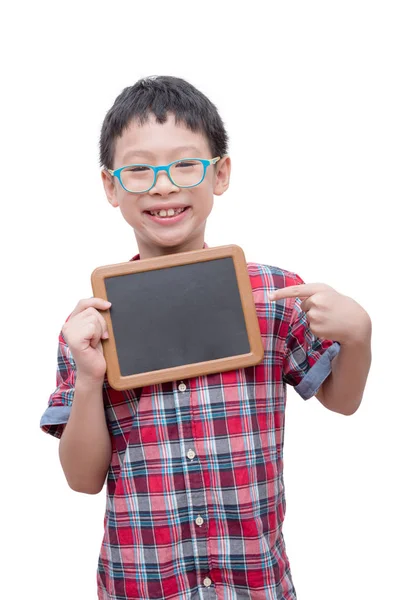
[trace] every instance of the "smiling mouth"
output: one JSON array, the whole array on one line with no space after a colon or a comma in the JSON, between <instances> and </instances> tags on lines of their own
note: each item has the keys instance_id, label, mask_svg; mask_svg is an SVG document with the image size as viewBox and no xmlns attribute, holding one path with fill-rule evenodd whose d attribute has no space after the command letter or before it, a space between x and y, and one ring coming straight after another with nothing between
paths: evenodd
<instances>
[{"instance_id":1,"label":"smiling mouth","mask_svg":"<svg viewBox=\"0 0 400 600\"><path fill-rule=\"evenodd\" d=\"M169 218L174 217L180 214L188 209L190 207L183 207L185 208L169 209L162 209L158 211L144 211L149 215L161 218Z\"/></svg>"}]
</instances>

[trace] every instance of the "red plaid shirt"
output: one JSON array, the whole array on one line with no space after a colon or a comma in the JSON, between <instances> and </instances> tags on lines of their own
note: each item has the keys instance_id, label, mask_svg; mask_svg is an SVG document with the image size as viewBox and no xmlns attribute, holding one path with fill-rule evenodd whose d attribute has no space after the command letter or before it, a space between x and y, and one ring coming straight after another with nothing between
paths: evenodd
<instances>
[{"instance_id":1,"label":"red plaid shirt","mask_svg":"<svg viewBox=\"0 0 400 600\"><path fill-rule=\"evenodd\" d=\"M311 333L299 298L268 302L267 291L303 283L297 275L274 267L250 263L248 267L265 352L263 362L254 367L119 392L111 388L106 377L103 386L103 398L112 445L112 457L107 479L105 529L97 570L98 599L103 600L161 599L180 600L220 599L229 600L292 600L296 598L282 532L285 509L285 494L283 476L283 443L286 394L286 384L292 385L304 400L313 397L331 370L331 361L341 348L337 342L318 339ZM43 430L58 438L62 435L74 397L75 363L61 332L59 339L57 384L40 424Z\"/></svg>"}]
</instances>

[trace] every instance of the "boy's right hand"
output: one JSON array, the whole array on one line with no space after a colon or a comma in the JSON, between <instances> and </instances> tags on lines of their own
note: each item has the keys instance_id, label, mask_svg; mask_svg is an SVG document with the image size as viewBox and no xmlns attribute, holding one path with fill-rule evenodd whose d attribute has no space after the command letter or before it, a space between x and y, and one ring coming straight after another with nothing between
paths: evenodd
<instances>
[{"instance_id":1,"label":"boy's right hand","mask_svg":"<svg viewBox=\"0 0 400 600\"><path fill-rule=\"evenodd\" d=\"M91 382L103 382L106 369L106 362L104 357L101 339L108 339L107 325L104 317L100 314L99 310L107 310L112 304L100 298L81 299L62 328L62 333L67 343L76 364L77 373L80 379L86 379Z\"/></svg>"}]
</instances>

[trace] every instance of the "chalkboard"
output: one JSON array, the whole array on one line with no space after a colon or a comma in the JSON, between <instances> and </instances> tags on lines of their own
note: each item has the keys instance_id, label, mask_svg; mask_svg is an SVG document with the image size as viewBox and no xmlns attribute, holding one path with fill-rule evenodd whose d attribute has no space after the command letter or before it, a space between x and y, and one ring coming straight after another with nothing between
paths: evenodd
<instances>
[{"instance_id":1,"label":"chalkboard","mask_svg":"<svg viewBox=\"0 0 400 600\"><path fill-rule=\"evenodd\" d=\"M111 386L120 390L255 365L263 359L263 347L244 255L241 248L232 245L176 254L97 268L92 274L92 287L95 296L108 300L113 304L104 314L110 337L102 342L107 365L107 377Z\"/></svg>"}]
</instances>

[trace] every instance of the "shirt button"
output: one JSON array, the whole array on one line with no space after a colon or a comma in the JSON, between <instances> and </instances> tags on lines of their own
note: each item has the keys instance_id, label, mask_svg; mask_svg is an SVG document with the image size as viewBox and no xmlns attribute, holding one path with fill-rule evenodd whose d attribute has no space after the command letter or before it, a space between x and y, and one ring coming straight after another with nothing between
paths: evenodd
<instances>
[{"instance_id":1,"label":"shirt button","mask_svg":"<svg viewBox=\"0 0 400 600\"><path fill-rule=\"evenodd\" d=\"M182 392L186 391L187 387L183 382L181 382L178 387L179 391Z\"/></svg>"},{"instance_id":2,"label":"shirt button","mask_svg":"<svg viewBox=\"0 0 400 600\"><path fill-rule=\"evenodd\" d=\"M204 521L200 515L196 518L196 523L199 527L200 526L202 525Z\"/></svg>"},{"instance_id":3,"label":"shirt button","mask_svg":"<svg viewBox=\"0 0 400 600\"><path fill-rule=\"evenodd\" d=\"M204 578L203 582L206 587L209 587L210 586L212 582L210 578L209 577L205 577L205 580Z\"/></svg>"},{"instance_id":4,"label":"shirt button","mask_svg":"<svg viewBox=\"0 0 400 600\"><path fill-rule=\"evenodd\" d=\"M196 455L195 453L191 448L187 453L187 457L192 460Z\"/></svg>"}]
</instances>

